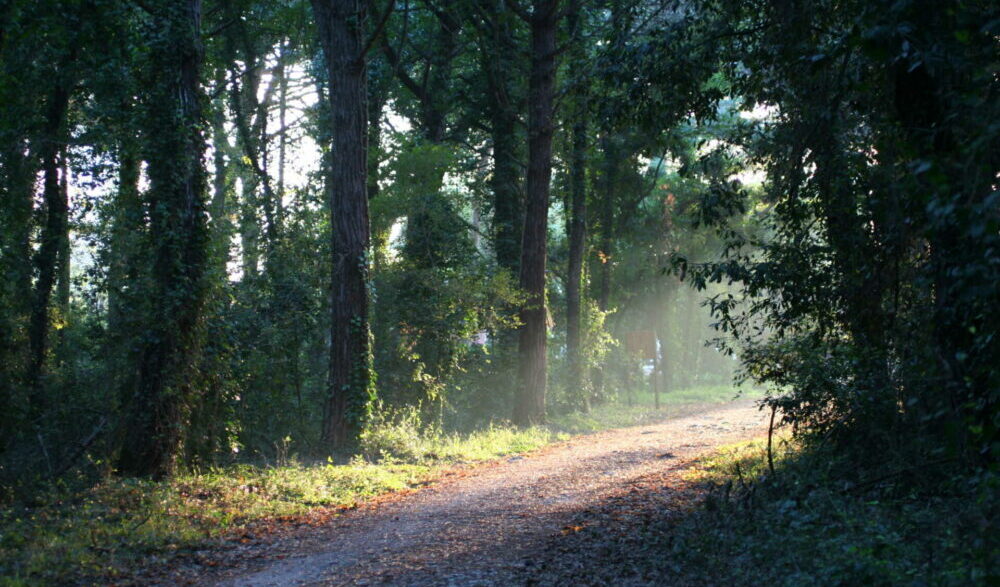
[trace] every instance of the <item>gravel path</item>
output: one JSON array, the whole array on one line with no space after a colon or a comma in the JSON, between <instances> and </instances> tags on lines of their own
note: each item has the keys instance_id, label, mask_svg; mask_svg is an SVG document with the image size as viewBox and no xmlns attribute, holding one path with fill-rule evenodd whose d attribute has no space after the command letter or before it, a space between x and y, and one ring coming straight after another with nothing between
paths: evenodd
<instances>
[{"instance_id":1,"label":"gravel path","mask_svg":"<svg viewBox=\"0 0 1000 587\"><path fill-rule=\"evenodd\" d=\"M256 569L215 584L222 586L348 585L522 585L531 574L532 552L570 525L578 513L615 494L618 489L643 477L678 469L716 446L756 436L767 430L764 417L749 400L652 425L608 431L580 437L550 447L528 457L512 457L495 464L475 468L468 474L444 481L400 499L350 513L285 545L275 544L266 559L255 564Z\"/></svg>"}]
</instances>

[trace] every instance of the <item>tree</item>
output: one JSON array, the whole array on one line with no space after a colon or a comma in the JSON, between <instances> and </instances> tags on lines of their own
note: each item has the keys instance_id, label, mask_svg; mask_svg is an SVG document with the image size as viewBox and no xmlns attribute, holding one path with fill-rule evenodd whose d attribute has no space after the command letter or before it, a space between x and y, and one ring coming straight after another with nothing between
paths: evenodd
<instances>
[{"instance_id":1,"label":"tree","mask_svg":"<svg viewBox=\"0 0 1000 587\"><path fill-rule=\"evenodd\" d=\"M574 96L570 166L570 201L568 215L568 247L566 298L566 340L569 369L567 384L570 394L581 394L583 410L590 411L589 393L584 389L581 330L581 300L583 280L583 262L586 248L587 186L587 168L589 89L584 79L577 79L572 89ZM585 46L581 38L582 30L580 3L574 2L567 19L572 46L570 61L577 64L583 63L586 58Z\"/></svg>"},{"instance_id":2,"label":"tree","mask_svg":"<svg viewBox=\"0 0 1000 587\"><path fill-rule=\"evenodd\" d=\"M517 128L521 120L521 107L523 103L523 92L518 91L514 76L509 73L517 67L517 40L515 36L516 15L504 6L504 0L475 0L479 17L473 20L479 24L480 52L486 83L486 107L489 117L489 130L491 143L492 171L490 184L493 194L493 206L492 238L497 264L517 276L523 225L524 196Z\"/></svg>"},{"instance_id":3,"label":"tree","mask_svg":"<svg viewBox=\"0 0 1000 587\"><path fill-rule=\"evenodd\" d=\"M332 265L331 284L332 310L328 394L324 408L322 437L331 449L340 449L353 442L369 412L374 396L374 372L372 366L368 295L370 231L367 190L367 127L365 46L363 37L369 4L366 0L312 0L313 8L328 75L332 131L330 175L326 186L331 219L331 245Z\"/></svg>"},{"instance_id":4,"label":"tree","mask_svg":"<svg viewBox=\"0 0 1000 587\"><path fill-rule=\"evenodd\" d=\"M539 424L545 421L545 396L547 381L547 344L546 269L548 214L551 176L556 57L556 34L559 0L535 0L530 15L524 15L531 27L531 66L529 82L528 131L529 154L526 195L526 206L520 266L520 286L526 293L527 299L520 312L522 325L519 334L519 369L518 388L513 419L519 425Z\"/></svg>"},{"instance_id":5,"label":"tree","mask_svg":"<svg viewBox=\"0 0 1000 587\"><path fill-rule=\"evenodd\" d=\"M36 271L38 278L35 285L29 331L30 357L27 382L31 392L33 412L40 411L43 395L41 386L49 343L51 297L57 280L58 266L69 262L59 254L68 240L68 203L61 184L59 155L64 151L61 145L64 141L65 123L73 82L64 75L52 90L46 105L45 121L40 155L43 177L43 199L46 210L46 222L42 232L40 248L36 256Z\"/></svg>"},{"instance_id":6,"label":"tree","mask_svg":"<svg viewBox=\"0 0 1000 587\"><path fill-rule=\"evenodd\" d=\"M202 135L200 69L202 57L200 0L164 1L149 5L150 21L147 25L148 60L144 65L145 86L141 116L144 157L147 163L150 187L148 193L153 264L150 296L152 300L136 355L135 376L127 381L125 397L128 414L117 469L124 474L160 478L173 472L184 425L184 412L191 394L192 365L200 343L200 325L204 301L206 258L209 236L205 211L206 177L202 161L206 144Z\"/></svg>"}]
</instances>

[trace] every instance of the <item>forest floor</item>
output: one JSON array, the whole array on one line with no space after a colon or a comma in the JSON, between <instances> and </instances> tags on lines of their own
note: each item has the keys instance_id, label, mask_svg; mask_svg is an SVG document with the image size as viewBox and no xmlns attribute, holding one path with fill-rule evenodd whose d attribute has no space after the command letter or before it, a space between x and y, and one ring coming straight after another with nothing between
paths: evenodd
<instances>
[{"instance_id":1,"label":"forest floor","mask_svg":"<svg viewBox=\"0 0 1000 587\"><path fill-rule=\"evenodd\" d=\"M607 523L631 519L654 504L658 516L690 508L703 491L685 476L696 460L727 444L758 437L766 432L766 417L749 399L726 405L709 407L703 412L639 426L598 432L551 445L535 453L457 470L420 490L390 494L333 517L263 537L247 536L223 556L152 571L142 582L169 584L211 584L233 586L299 585L489 585L583 583L599 552L608 552L607 543L617 541L616 532L629 535L630 529L616 529ZM598 533L582 531L590 527L608 527Z\"/></svg>"}]
</instances>

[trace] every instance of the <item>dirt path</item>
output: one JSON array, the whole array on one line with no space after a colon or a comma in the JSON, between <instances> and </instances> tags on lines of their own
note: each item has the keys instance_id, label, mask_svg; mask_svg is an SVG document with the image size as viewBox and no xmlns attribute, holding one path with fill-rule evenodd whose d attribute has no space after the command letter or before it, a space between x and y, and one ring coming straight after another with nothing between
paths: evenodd
<instances>
[{"instance_id":1,"label":"dirt path","mask_svg":"<svg viewBox=\"0 0 1000 587\"><path fill-rule=\"evenodd\" d=\"M227 586L344 585L523 585L533 551L566 528L582 510L601 502L637 479L677 469L716 446L755 436L766 430L764 416L747 400L698 414L651 425L601 432L558 444L529 457L516 457L475 469L469 474L445 481L394 502L352 512L323 527L268 549L268 557L241 574L215 584Z\"/></svg>"}]
</instances>

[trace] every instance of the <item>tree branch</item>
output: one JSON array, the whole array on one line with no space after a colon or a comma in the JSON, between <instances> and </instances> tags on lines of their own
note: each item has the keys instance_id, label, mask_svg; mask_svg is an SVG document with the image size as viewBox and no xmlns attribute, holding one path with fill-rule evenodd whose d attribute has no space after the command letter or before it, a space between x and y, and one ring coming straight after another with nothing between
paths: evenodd
<instances>
[{"instance_id":1,"label":"tree branch","mask_svg":"<svg viewBox=\"0 0 1000 587\"><path fill-rule=\"evenodd\" d=\"M361 54L361 59L370 51L374 44L381 36L388 22L390 16L393 12L395 7L395 0L387 0L387 6L382 15L375 29L363 47Z\"/></svg>"}]
</instances>

